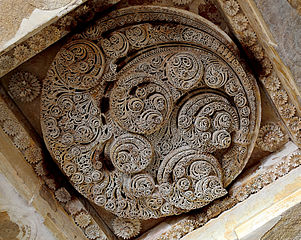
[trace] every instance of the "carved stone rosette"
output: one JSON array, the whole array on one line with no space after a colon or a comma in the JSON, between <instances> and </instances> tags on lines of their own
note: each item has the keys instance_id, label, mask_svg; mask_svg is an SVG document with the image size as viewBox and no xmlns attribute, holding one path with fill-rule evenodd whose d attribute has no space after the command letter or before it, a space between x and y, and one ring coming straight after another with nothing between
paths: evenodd
<instances>
[{"instance_id":1,"label":"carved stone rosette","mask_svg":"<svg viewBox=\"0 0 301 240\"><path fill-rule=\"evenodd\" d=\"M41 102L41 123L45 141L50 152L78 191L93 202L120 217L146 219L172 215L202 207L227 193L225 187L231 183L243 169L253 149L259 128L261 109L259 91L254 79L242 66L236 56L237 49L227 35L205 19L180 10L160 7L144 7L127 8L112 12L81 33L77 35L60 50L53 62L44 81Z\"/></svg>"}]
</instances>

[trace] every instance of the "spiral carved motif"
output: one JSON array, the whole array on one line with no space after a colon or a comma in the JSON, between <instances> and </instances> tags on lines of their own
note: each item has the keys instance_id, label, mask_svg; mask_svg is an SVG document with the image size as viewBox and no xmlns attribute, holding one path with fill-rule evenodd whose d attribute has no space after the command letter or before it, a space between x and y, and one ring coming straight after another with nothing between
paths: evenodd
<instances>
[{"instance_id":1,"label":"spiral carved motif","mask_svg":"<svg viewBox=\"0 0 301 240\"><path fill-rule=\"evenodd\" d=\"M148 25L136 25L126 30L126 36L129 42L134 48L138 48L146 46L149 41L149 36Z\"/></svg>"},{"instance_id":2,"label":"spiral carved motif","mask_svg":"<svg viewBox=\"0 0 301 240\"><path fill-rule=\"evenodd\" d=\"M238 121L239 117L237 112L233 106L223 97L217 94L208 92L199 94L193 97L189 96L187 101L181 107L178 115L177 126L181 134L185 140L195 147L204 152L213 152L219 149L224 149L229 147L231 143L231 132L238 129L239 123Z\"/></svg>"},{"instance_id":3,"label":"spiral carved motif","mask_svg":"<svg viewBox=\"0 0 301 240\"><path fill-rule=\"evenodd\" d=\"M226 188L243 169L253 149L260 122L260 105L258 88L255 81L249 73L244 70L235 56L236 50L233 43L219 30L202 18L188 15L181 11L159 7L133 7L113 12L99 20L64 46L54 60L43 83L41 102L41 124L45 141L50 152L72 183L77 191L93 202L123 219L148 219L172 215L202 207L227 193Z\"/></svg>"},{"instance_id":4,"label":"spiral carved motif","mask_svg":"<svg viewBox=\"0 0 301 240\"><path fill-rule=\"evenodd\" d=\"M127 135L122 135L116 139L112 144L110 151L110 158L113 164L116 168L122 172L127 173L135 173L139 172L143 170L151 163L153 155L153 150L151 145L147 139L139 135L134 135L131 134Z\"/></svg>"},{"instance_id":5,"label":"spiral carved motif","mask_svg":"<svg viewBox=\"0 0 301 240\"><path fill-rule=\"evenodd\" d=\"M127 39L125 35L124 34L119 32L115 32L107 39L102 39L101 41L101 45L107 55L113 58L116 58L125 56L127 53L129 48L129 44Z\"/></svg>"},{"instance_id":6,"label":"spiral carved motif","mask_svg":"<svg viewBox=\"0 0 301 240\"><path fill-rule=\"evenodd\" d=\"M98 46L91 42L86 40L76 40L64 47L64 49L59 52L60 56L57 61L56 68L58 75L67 85L76 89L85 89L95 87L99 83L99 79L102 75L104 68L104 57Z\"/></svg>"},{"instance_id":7,"label":"spiral carved motif","mask_svg":"<svg viewBox=\"0 0 301 240\"><path fill-rule=\"evenodd\" d=\"M170 82L174 87L185 90L188 90L197 85L199 81L203 74L203 67L201 62L198 62L197 58L190 53L178 53L173 55L169 60L168 58L167 67L167 76Z\"/></svg>"},{"instance_id":8,"label":"spiral carved motif","mask_svg":"<svg viewBox=\"0 0 301 240\"><path fill-rule=\"evenodd\" d=\"M137 75L137 76L126 79L116 86L112 92L110 105L113 119L123 128L131 132L143 134L150 134L157 130L163 125L170 115L172 108L172 101L171 94L165 86L163 82L152 83L150 77L141 76Z\"/></svg>"},{"instance_id":9,"label":"spiral carved motif","mask_svg":"<svg viewBox=\"0 0 301 240\"><path fill-rule=\"evenodd\" d=\"M211 88L219 88L221 87L227 82L228 78L228 71L227 67L222 64L221 62L217 61L212 61L214 62L210 62L207 67L206 72L204 79L206 84Z\"/></svg>"}]
</instances>

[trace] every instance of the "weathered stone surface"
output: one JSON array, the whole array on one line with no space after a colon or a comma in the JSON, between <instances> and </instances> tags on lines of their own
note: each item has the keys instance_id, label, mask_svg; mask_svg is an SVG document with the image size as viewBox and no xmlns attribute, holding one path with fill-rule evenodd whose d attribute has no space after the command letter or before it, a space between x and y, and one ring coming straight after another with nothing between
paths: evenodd
<instances>
[{"instance_id":1,"label":"weathered stone surface","mask_svg":"<svg viewBox=\"0 0 301 240\"><path fill-rule=\"evenodd\" d=\"M32 205L32 202L28 202L23 198L19 194L3 174L0 168L0 240L11 240L24 239L35 240L42 239L53 240L57 239L49 230L44 224L45 219L40 215ZM1 162L3 159L2 152L0 156Z\"/></svg>"},{"instance_id":2,"label":"weathered stone surface","mask_svg":"<svg viewBox=\"0 0 301 240\"><path fill-rule=\"evenodd\" d=\"M275 48L280 56L282 60L290 69L299 88L299 91L301 91L301 39L301 15L293 8L289 4L287 0L255 0L257 6L261 12L264 19L272 33L273 37L275 40Z\"/></svg>"},{"instance_id":3,"label":"weathered stone surface","mask_svg":"<svg viewBox=\"0 0 301 240\"><path fill-rule=\"evenodd\" d=\"M299 0L287 0L291 5L291 6L297 10L300 16L301 14L301 1Z\"/></svg>"},{"instance_id":4,"label":"weathered stone surface","mask_svg":"<svg viewBox=\"0 0 301 240\"><path fill-rule=\"evenodd\" d=\"M132 218L147 219L173 215L205 206L211 201L226 194L224 187L228 186L243 169L252 152L258 131L261 114L259 90L252 75L244 69L236 55L237 49L229 37L203 18L177 10L158 7L134 7L115 11L101 19L79 34L59 51L50 68L44 82L41 100L41 124L45 141L52 155L79 192L98 205L122 218ZM127 27L120 28L121 23Z\"/></svg>"},{"instance_id":5,"label":"weathered stone surface","mask_svg":"<svg viewBox=\"0 0 301 240\"><path fill-rule=\"evenodd\" d=\"M45 1L35 0L2 0L0 3L0 22L1 26L0 39L0 53L6 49L36 33L36 32L53 22L55 18L59 18L72 10L84 2L86 1L84 0ZM21 7L15 7L17 6L23 6ZM49 10L51 11L44 11Z\"/></svg>"},{"instance_id":6,"label":"weathered stone surface","mask_svg":"<svg viewBox=\"0 0 301 240\"><path fill-rule=\"evenodd\" d=\"M0 76L4 75L24 62L51 45L63 37L76 27L90 21L98 13L104 10L120 0L105 1L99 0L75 0L53 1L28 0L24 1L14 0L16 1L10 1L5 0L0 2ZM22 5L22 8L15 8L19 5Z\"/></svg>"},{"instance_id":7,"label":"weathered stone surface","mask_svg":"<svg viewBox=\"0 0 301 240\"><path fill-rule=\"evenodd\" d=\"M10 217L7 212L8 211L2 211L4 212L0 212L0 240L4 240L8 239L13 240L17 240L17 236L18 236L20 232L20 228L19 227L15 222L11 221Z\"/></svg>"},{"instance_id":8,"label":"weathered stone surface","mask_svg":"<svg viewBox=\"0 0 301 240\"><path fill-rule=\"evenodd\" d=\"M3 131L4 146L11 142L16 145L10 149L12 153L5 150L4 164L0 168L16 187L18 192L27 199L31 197L31 190L34 189L33 206L45 220L45 224L58 239L71 238L77 236L100 239L102 229L109 238L115 238L106 225L118 236L125 238L133 237L143 233L162 221L163 223L139 239L178 239L229 209L235 216L236 212L234 207L238 202L249 203L255 193L269 191L268 185L290 172L300 164L300 152L289 156L290 147L297 148L290 142L284 145L288 140L287 131L276 113L271 111L272 102L287 126L296 143L301 142L300 110L296 102L299 95L292 91L294 84L293 77L287 69L288 64L279 57L275 47L278 43L269 31L270 24L261 15L253 0L146 0L129 0L120 2L116 9L134 5L153 5L172 6L190 11L203 16L230 34L235 33L251 60L251 65L260 67L255 72L262 82L266 92L262 91L262 117L261 128L251 157L237 182L227 188L229 194L200 209L184 215L145 220L117 218L105 209L81 198L82 202L75 197L76 193L60 182L64 177L60 174L54 176L52 169L48 167L41 155L41 147L33 147L30 135L34 135L33 130L24 135L18 119L12 118L0 104L0 125ZM1 79L5 88L36 131L40 133L39 115L41 86L48 67L58 49L66 40L62 40ZM14 47L0 59L0 76L9 71L47 47L72 30L76 23L90 21L98 10L93 5L82 4L74 11L74 15L67 15L55 23L48 22L42 26L37 22L32 36L24 42ZM91 28L84 37L99 47L104 55L97 60L104 61L113 71L116 63L118 71L132 60L122 61L135 55L133 49L143 48L148 54L146 39L139 35L139 28L130 30L123 26L115 32L124 34L129 44L125 46L125 56L116 48L112 48L117 35L112 36L115 30L109 31L99 42L92 37L98 32ZM279 231L279 236L299 236L293 225L284 233L280 230L283 226L278 213L277 217L268 222L268 218L275 216L255 208L244 207L250 212L245 212L244 222L229 223L228 229L235 225L233 236L249 239L249 234L257 240L266 233L266 238L275 238ZM189 88L196 89L196 82L192 81L183 85L174 65L177 59L194 59L195 50L187 50L183 56L177 52L166 57L166 68L173 71L166 71L167 81L172 87L184 92L182 101L191 102L195 96L187 94ZM79 1L26 0L23 11L34 8L29 18L37 12L54 12L67 3L71 4ZM166 123L159 123L157 127L145 129L119 118L109 111L120 130L125 127L131 136L142 135L147 139ZM129 168L131 178L138 174L149 174L148 168L154 161L143 162L125 166L118 159L111 164L128 180L126 172ZM14 238L22 232L6 212L1 212L0 217L0 227L2 219L6 230L0 238ZM115 87L111 81L107 86L107 95L102 99L100 92L101 87L91 87L98 107L102 110L112 106L116 108L116 104L105 103L105 99L110 99ZM201 61L203 65L195 76L202 75L202 79L209 88L217 87L207 78L208 66ZM21 162L14 167L7 163L8 159L15 164L17 159L12 158L14 151L22 155L24 165L31 165L27 172ZM130 201L135 194L140 198L144 190L138 192L130 184L126 184L124 194L129 195ZM152 137L149 144L141 144L141 138L137 137L136 141L138 153L154 145ZM80 93L84 84L73 82L70 86ZM272 155L270 161L260 162L263 157L280 150L280 155ZM106 145L110 146L124 140L117 134L114 140ZM94 173L94 178L85 176L84 182L88 183L98 178L98 172ZM121 74L117 76L106 75L106 80L122 78L128 74ZM161 202L157 195L150 203L155 207ZM110 147L104 146L105 157L110 157ZM257 221L254 213L264 216L265 221ZM212 144L201 144L200 151L209 146L209 155ZM217 11L216 1L226 4ZM84 184L78 191L91 191ZM297 1L289 1L294 8L298 9ZM176 27L170 34L171 38L178 32ZM192 108L186 107L186 113L181 116L186 116ZM15 19L18 26L23 15ZM168 96L162 89L156 88L158 92ZM85 59L88 64L93 62L89 56ZM106 2L99 0L92 0L88 3ZM108 72L100 67L100 75ZM93 164L99 155L100 150L93 158ZM223 13L228 19L228 25L222 17ZM164 140L164 148L169 140L167 136ZM116 51L120 56L115 63ZM203 123L208 123L208 119L202 118ZM150 29L147 24L141 30ZM161 38L165 37L166 32L162 31ZM126 114L133 120L134 114ZM228 129L231 136L236 132ZM144 105L150 103L142 98ZM66 232L64 222L69 224ZM274 160L279 157L283 157L282 161ZM37 175L38 183L32 177ZM111 201L109 207L118 201ZM209 223L203 227L206 232ZM135 14L135 20L139 21L139 17ZM79 68L85 68L84 64L80 64ZM105 167L113 167L105 162ZM205 124L197 126L204 129ZM73 171L72 165L67 171ZM65 214L70 214L65 218L61 216ZM216 122L209 122L216 127ZM189 74L196 70L191 68ZM151 148L151 152L159 152ZM105 110L103 117L108 115ZM122 86L121 80L117 85ZM170 160L176 159L171 155ZM178 151L184 155L185 151ZM87 83L94 85L93 81ZM156 44L155 49L161 44ZM70 68L71 72L76 68ZM216 224L212 229L220 225ZM76 136L80 135L78 130Z\"/></svg>"},{"instance_id":9,"label":"weathered stone surface","mask_svg":"<svg viewBox=\"0 0 301 240\"><path fill-rule=\"evenodd\" d=\"M262 240L269 240L271 239L276 240L289 239L296 240L301 239L301 228L300 230L301 222L301 203L299 203L288 210L281 214L281 219L266 233L264 235L261 239Z\"/></svg>"}]
</instances>

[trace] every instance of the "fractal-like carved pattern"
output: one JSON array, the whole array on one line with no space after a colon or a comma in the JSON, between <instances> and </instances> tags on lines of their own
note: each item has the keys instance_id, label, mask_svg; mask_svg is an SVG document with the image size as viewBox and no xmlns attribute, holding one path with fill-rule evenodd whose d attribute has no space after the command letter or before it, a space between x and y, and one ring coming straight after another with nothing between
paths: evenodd
<instances>
[{"instance_id":1,"label":"fractal-like carved pattern","mask_svg":"<svg viewBox=\"0 0 301 240\"><path fill-rule=\"evenodd\" d=\"M205 19L177 10L158 7L133 7L113 12L99 20L83 32L74 36L59 52L53 62L44 81L41 102L41 123L45 141L52 155L78 191L92 201L121 218L149 219L172 215L202 207L227 193L226 188L243 169L253 149L260 122L260 99L257 85L251 75L246 72L236 57L237 51L236 47L226 35Z\"/></svg>"}]
</instances>

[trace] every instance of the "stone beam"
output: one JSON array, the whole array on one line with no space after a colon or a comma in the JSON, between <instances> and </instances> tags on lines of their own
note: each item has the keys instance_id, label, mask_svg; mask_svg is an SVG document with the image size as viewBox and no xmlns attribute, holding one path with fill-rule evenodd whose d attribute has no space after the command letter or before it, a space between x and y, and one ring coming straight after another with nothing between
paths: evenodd
<instances>
[{"instance_id":1,"label":"stone beam","mask_svg":"<svg viewBox=\"0 0 301 240\"><path fill-rule=\"evenodd\" d=\"M5 0L0 2L0 77L12 70L65 36L77 27L90 21L98 14L119 1L120 0L67 0L61 1L19 0ZM23 6L15 8L16 5Z\"/></svg>"},{"instance_id":2,"label":"stone beam","mask_svg":"<svg viewBox=\"0 0 301 240\"><path fill-rule=\"evenodd\" d=\"M276 48L277 44L269 27L265 21L256 5L254 0L215 0L220 9L223 13L233 33L236 37L247 54L250 62L253 66L257 77L263 85L280 116L287 128L294 142L300 147L301 145L301 110L300 93L297 88L295 80L290 70L279 56Z\"/></svg>"},{"instance_id":3,"label":"stone beam","mask_svg":"<svg viewBox=\"0 0 301 240\"><path fill-rule=\"evenodd\" d=\"M30 128L25 119L6 95L2 89L0 89L0 157L1 163L0 168L0 172L9 181L24 200L40 214L44 220L45 225L57 239L110 239L115 239L115 237L89 204L80 202L82 201L63 180L59 170L50 162L52 161L47 155L40 143L38 137L34 135L34 130Z\"/></svg>"}]
</instances>

